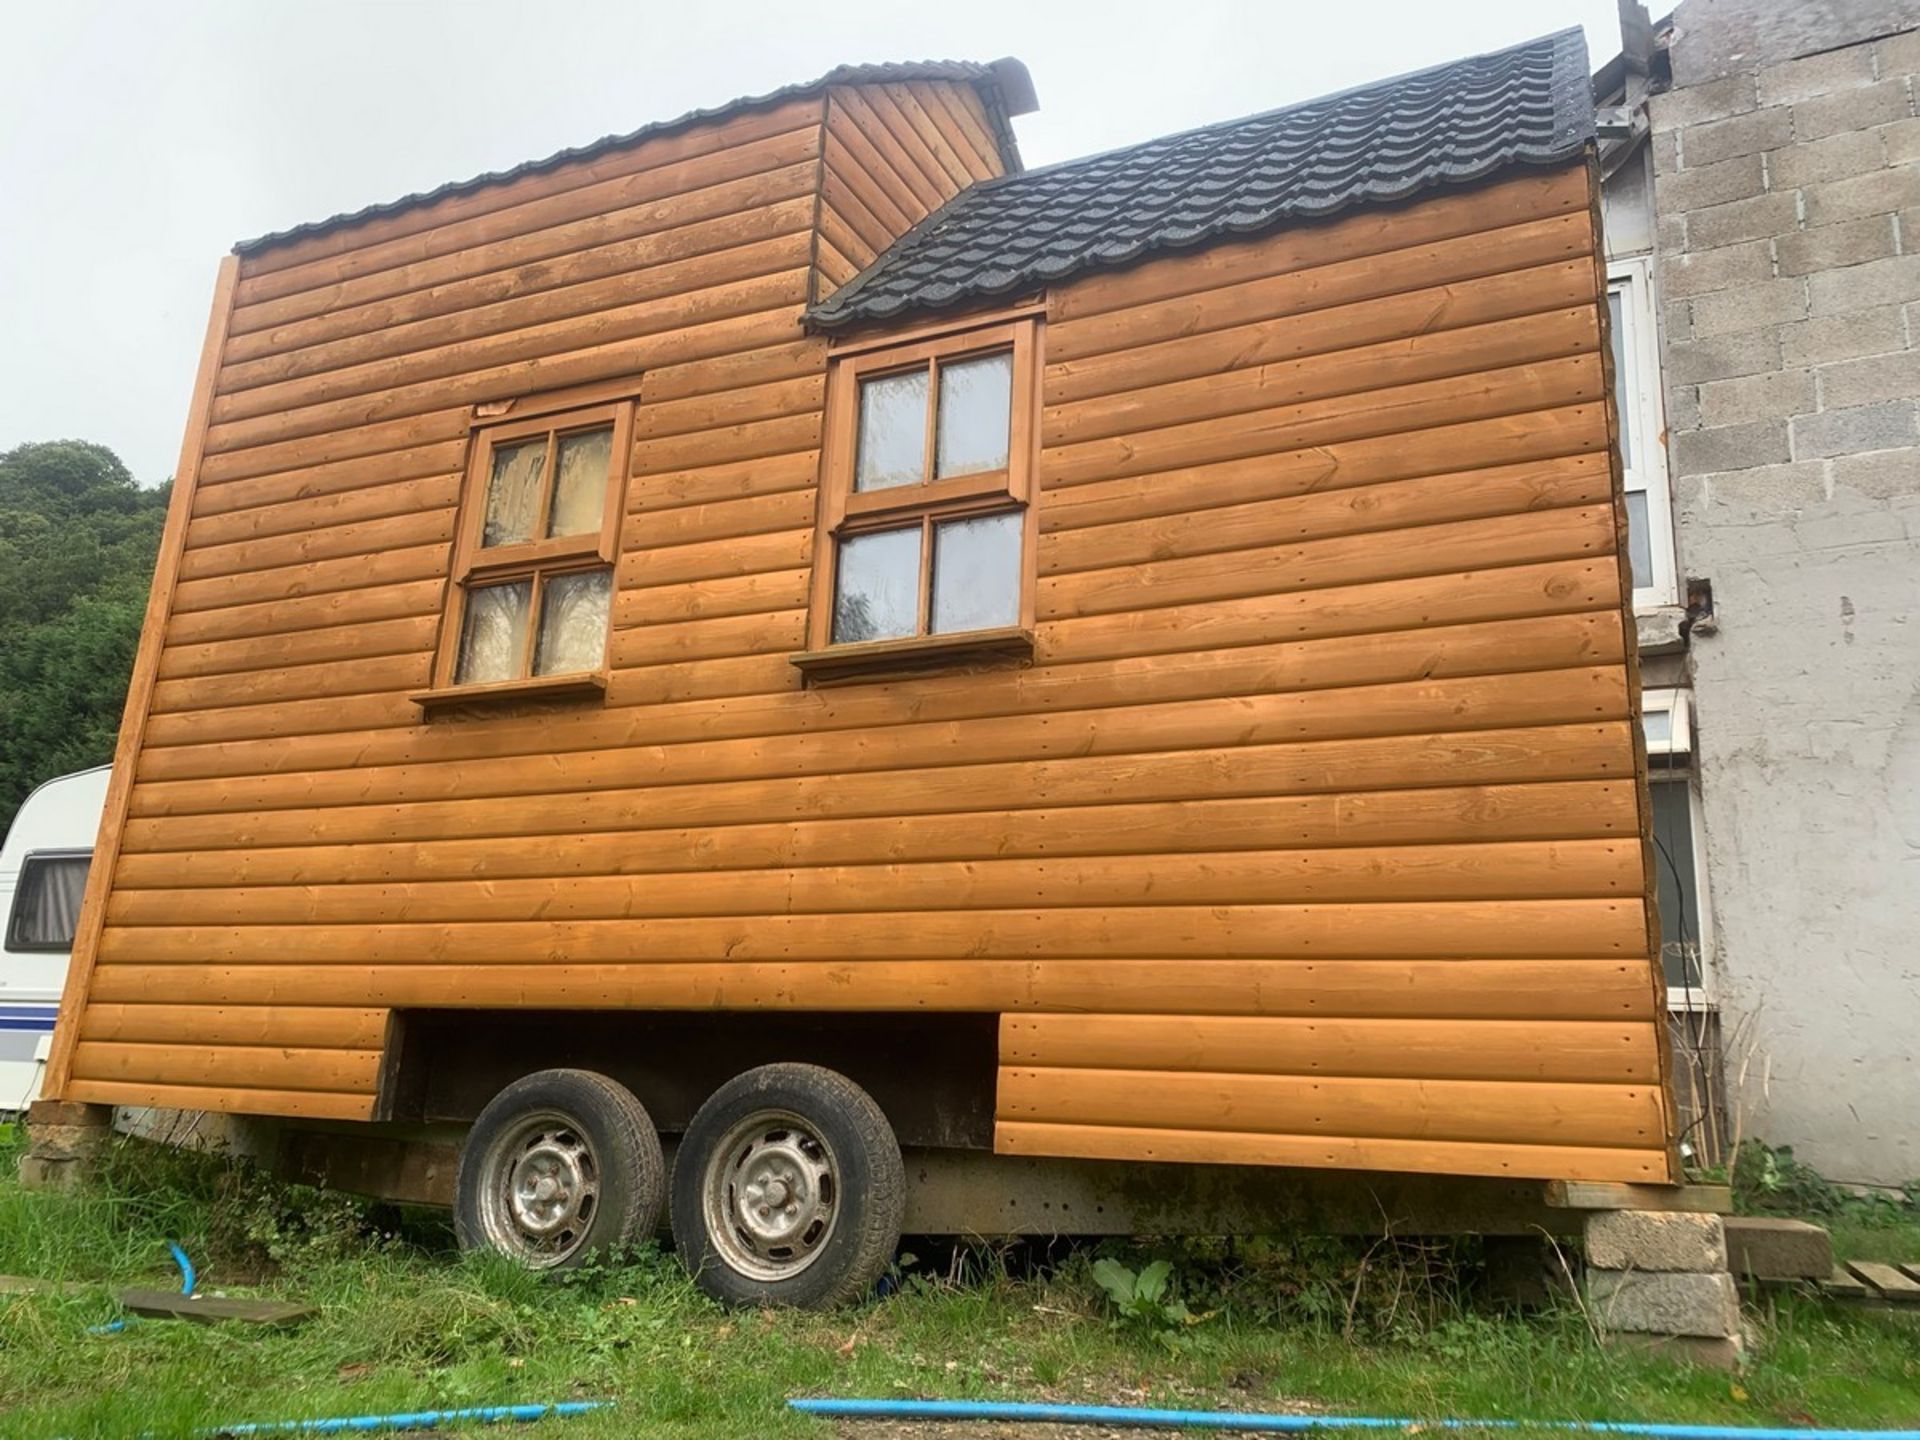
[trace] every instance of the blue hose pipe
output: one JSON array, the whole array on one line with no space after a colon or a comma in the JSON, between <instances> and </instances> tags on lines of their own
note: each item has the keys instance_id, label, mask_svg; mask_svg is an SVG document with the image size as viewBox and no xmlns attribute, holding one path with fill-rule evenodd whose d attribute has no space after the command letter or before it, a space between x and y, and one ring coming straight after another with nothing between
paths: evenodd
<instances>
[{"instance_id":1,"label":"blue hose pipe","mask_svg":"<svg viewBox=\"0 0 1920 1440\"><path fill-rule=\"evenodd\" d=\"M1458 1429L1555 1429L1581 1433L1654 1437L1658 1440L1920 1440L1920 1430L1836 1430L1698 1425L1638 1422L1540 1421L1446 1419L1432 1421L1398 1418L1266 1414L1223 1411L1199 1411L1009 1402L839 1399L791 1399L789 1407L806 1414L844 1418L870 1418L1022 1421L1136 1427L1215 1429L1297 1434L1318 1431L1429 1428Z\"/></svg>"},{"instance_id":2,"label":"blue hose pipe","mask_svg":"<svg viewBox=\"0 0 1920 1440\"><path fill-rule=\"evenodd\" d=\"M578 1416L611 1405L611 1401L584 1401L461 1408L365 1416L250 1423L224 1426L203 1432L205 1436L257 1436L291 1434L318 1435L426 1430L453 1424L534 1422L542 1419Z\"/></svg>"},{"instance_id":3,"label":"blue hose pipe","mask_svg":"<svg viewBox=\"0 0 1920 1440\"><path fill-rule=\"evenodd\" d=\"M188 1296L194 1295L197 1287L197 1277L195 1269L183 1248L175 1242L169 1241L168 1246L174 1260L182 1273L183 1280L182 1293Z\"/></svg>"}]
</instances>

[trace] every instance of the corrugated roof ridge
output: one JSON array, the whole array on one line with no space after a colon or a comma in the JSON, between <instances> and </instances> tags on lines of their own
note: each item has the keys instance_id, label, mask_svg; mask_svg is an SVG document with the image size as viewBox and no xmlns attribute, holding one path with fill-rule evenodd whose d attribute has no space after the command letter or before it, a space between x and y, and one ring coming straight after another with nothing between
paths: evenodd
<instances>
[{"instance_id":1,"label":"corrugated roof ridge","mask_svg":"<svg viewBox=\"0 0 1920 1440\"><path fill-rule=\"evenodd\" d=\"M937 310L966 299L987 299L1087 270L1125 264L1155 250L1187 248L1225 235L1246 236L1294 219L1323 218L1356 203L1388 203L1439 183L1468 183L1510 163L1550 163L1571 154L1592 137L1593 126L1583 31L1572 26L1518 43L1246 115L980 182L905 233L858 275L808 313L820 329L863 320L884 320L913 310ZM1521 57L1548 63L1547 75L1521 98L1510 101L1506 117L1489 110L1477 127L1514 126L1527 105L1543 121L1542 106L1551 108L1550 134L1505 148L1484 144L1465 157L1437 152L1428 163L1399 175L1358 175L1381 151L1381 136L1366 137L1370 146L1343 153L1336 138L1322 159L1332 172L1325 180L1297 161L1293 173L1305 175L1299 193L1280 204L1271 199L1279 186L1271 175L1238 182L1241 193L1267 195L1266 207L1227 202L1232 207L1196 227L1162 226L1160 233L1117 243L1111 238L1083 243L1074 254L985 261L976 266L971 284L938 279L922 283L920 296L867 298L877 282L896 280L950 224L988 226L1000 200L1016 206L1028 192L1040 197L1083 174L1088 185L1115 185L1112 208L1133 204L1136 216L1182 209L1203 186L1175 179L1160 193L1148 195L1153 179L1127 173L1129 163L1158 163L1157 150L1172 164L1197 141L1279 130L1288 118L1351 105L1356 98L1379 97L1367 110L1401 127L1414 120L1443 117L1473 128L1476 116L1451 114L1452 100L1438 87L1429 99L1420 94L1422 81L1491 79L1501 62Z\"/></svg>"}]
</instances>

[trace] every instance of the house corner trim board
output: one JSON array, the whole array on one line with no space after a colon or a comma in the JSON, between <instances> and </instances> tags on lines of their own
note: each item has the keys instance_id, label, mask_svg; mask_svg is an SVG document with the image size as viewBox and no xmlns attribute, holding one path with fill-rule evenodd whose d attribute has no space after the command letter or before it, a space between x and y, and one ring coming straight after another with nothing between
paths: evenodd
<instances>
[{"instance_id":1,"label":"house corner trim board","mask_svg":"<svg viewBox=\"0 0 1920 1440\"><path fill-rule=\"evenodd\" d=\"M107 899L130 803L133 781L153 696L173 595L193 508L216 383L232 313L240 263L239 255L224 256L217 271L211 308L147 605L116 742L111 775L85 892L43 1087L45 1097L61 1098L70 1080L73 1056L104 923Z\"/></svg>"}]
</instances>

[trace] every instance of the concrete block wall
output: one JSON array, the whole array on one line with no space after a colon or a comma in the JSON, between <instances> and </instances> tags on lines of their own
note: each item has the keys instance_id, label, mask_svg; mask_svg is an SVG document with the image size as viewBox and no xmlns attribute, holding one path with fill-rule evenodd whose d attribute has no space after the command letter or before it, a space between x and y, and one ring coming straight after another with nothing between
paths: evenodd
<instances>
[{"instance_id":1,"label":"concrete block wall","mask_svg":"<svg viewBox=\"0 0 1920 1440\"><path fill-rule=\"evenodd\" d=\"M1920 92L1920 4L1824 1L1794 6L1792 26L1772 25L1750 0L1684 0L1674 20L1674 88L1650 103L1656 210L1655 287L1660 303L1677 536L1683 573L1712 581L1717 629L1692 641L1697 737L1716 954L1709 959L1720 1004L1735 1130L1786 1144L1836 1178L1894 1184L1920 1173Z\"/></svg>"}]
</instances>

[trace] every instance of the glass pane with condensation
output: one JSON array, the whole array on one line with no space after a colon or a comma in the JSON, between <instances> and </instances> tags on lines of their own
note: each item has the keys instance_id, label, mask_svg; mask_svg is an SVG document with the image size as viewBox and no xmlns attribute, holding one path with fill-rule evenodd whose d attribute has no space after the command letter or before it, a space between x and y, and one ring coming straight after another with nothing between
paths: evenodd
<instances>
[{"instance_id":1,"label":"glass pane with condensation","mask_svg":"<svg viewBox=\"0 0 1920 1440\"><path fill-rule=\"evenodd\" d=\"M936 423L936 478L1006 469L1008 463L1012 359L1010 351L951 363L940 367L939 402Z\"/></svg>"},{"instance_id":2,"label":"glass pane with condensation","mask_svg":"<svg viewBox=\"0 0 1920 1440\"><path fill-rule=\"evenodd\" d=\"M533 540L545 465L547 439L543 437L496 447L492 453L481 545L491 547L521 543Z\"/></svg>"},{"instance_id":3,"label":"glass pane with condensation","mask_svg":"<svg viewBox=\"0 0 1920 1440\"><path fill-rule=\"evenodd\" d=\"M1616 405L1623 462L1628 470L1637 470L1632 447L1632 433L1633 389L1627 365L1628 341L1623 291L1611 290L1608 297Z\"/></svg>"},{"instance_id":4,"label":"glass pane with condensation","mask_svg":"<svg viewBox=\"0 0 1920 1440\"><path fill-rule=\"evenodd\" d=\"M601 529L612 470L612 426L560 436L556 449L556 475L547 534L551 536L567 536L594 533Z\"/></svg>"},{"instance_id":5,"label":"glass pane with condensation","mask_svg":"<svg viewBox=\"0 0 1920 1440\"><path fill-rule=\"evenodd\" d=\"M527 633L532 582L524 580L473 588L468 593L454 682L461 684L475 684L520 678Z\"/></svg>"},{"instance_id":6,"label":"glass pane with condensation","mask_svg":"<svg viewBox=\"0 0 1920 1440\"><path fill-rule=\"evenodd\" d=\"M1643 729L1647 750L1651 753L1670 753L1673 747L1672 711L1668 710L1648 710L1643 713Z\"/></svg>"},{"instance_id":7,"label":"glass pane with condensation","mask_svg":"<svg viewBox=\"0 0 1920 1440\"><path fill-rule=\"evenodd\" d=\"M925 478L925 430L927 418L928 376L924 370L866 380L860 386L859 425L854 490L864 492L923 482Z\"/></svg>"},{"instance_id":8,"label":"glass pane with condensation","mask_svg":"<svg viewBox=\"0 0 1920 1440\"><path fill-rule=\"evenodd\" d=\"M539 630L533 673L541 676L600 670L605 660L612 573L609 569L551 575L543 587Z\"/></svg>"},{"instance_id":9,"label":"glass pane with condensation","mask_svg":"<svg viewBox=\"0 0 1920 1440\"><path fill-rule=\"evenodd\" d=\"M1626 497L1629 528L1628 540L1629 558L1633 584L1636 589L1652 586L1652 555L1649 528L1648 497L1646 491L1628 491Z\"/></svg>"},{"instance_id":10,"label":"glass pane with condensation","mask_svg":"<svg viewBox=\"0 0 1920 1440\"><path fill-rule=\"evenodd\" d=\"M832 634L833 644L911 636L918 630L922 528L916 526L856 536L840 542Z\"/></svg>"},{"instance_id":11,"label":"glass pane with condensation","mask_svg":"<svg viewBox=\"0 0 1920 1440\"><path fill-rule=\"evenodd\" d=\"M1023 515L1014 512L939 523L935 531L931 630L935 633L951 633L1015 625L1019 618Z\"/></svg>"}]
</instances>

